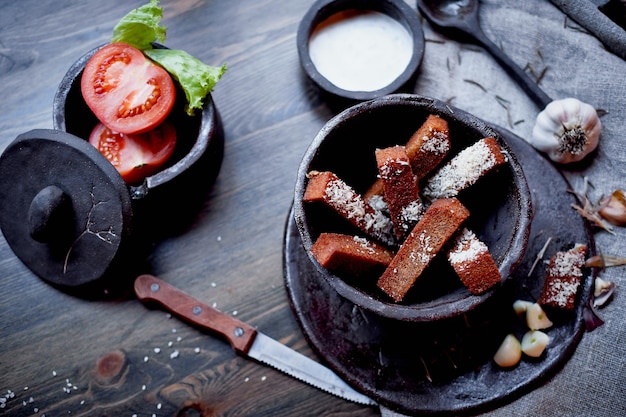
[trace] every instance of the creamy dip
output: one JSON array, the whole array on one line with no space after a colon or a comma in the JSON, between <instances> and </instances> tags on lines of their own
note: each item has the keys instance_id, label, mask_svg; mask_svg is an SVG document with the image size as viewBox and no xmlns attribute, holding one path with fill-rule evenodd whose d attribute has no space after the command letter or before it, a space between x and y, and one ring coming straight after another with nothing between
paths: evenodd
<instances>
[{"instance_id":1,"label":"creamy dip","mask_svg":"<svg viewBox=\"0 0 626 417\"><path fill-rule=\"evenodd\" d=\"M384 13L369 11L348 10L333 15L319 24L313 32L309 40L309 54L317 70L329 81L338 87L350 91L374 91L385 87L394 81L406 68L411 59L413 51L413 41L411 35L402 24Z\"/></svg>"}]
</instances>

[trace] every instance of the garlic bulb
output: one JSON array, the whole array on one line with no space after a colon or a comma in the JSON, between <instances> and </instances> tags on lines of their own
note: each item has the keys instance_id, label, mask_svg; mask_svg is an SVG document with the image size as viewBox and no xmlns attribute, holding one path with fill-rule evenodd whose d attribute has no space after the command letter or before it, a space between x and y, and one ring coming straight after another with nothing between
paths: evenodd
<instances>
[{"instance_id":1,"label":"garlic bulb","mask_svg":"<svg viewBox=\"0 0 626 417\"><path fill-rule=\"evenodd\" d=\"M532 134L532 139L528 142L538 150L544 152L555 162L565 164L580 161L597 147L601 130L601 124L598 114L592 106L574 98L561 99L550 102L543 111L538 114Z\"/></svg>"}]
</instances>

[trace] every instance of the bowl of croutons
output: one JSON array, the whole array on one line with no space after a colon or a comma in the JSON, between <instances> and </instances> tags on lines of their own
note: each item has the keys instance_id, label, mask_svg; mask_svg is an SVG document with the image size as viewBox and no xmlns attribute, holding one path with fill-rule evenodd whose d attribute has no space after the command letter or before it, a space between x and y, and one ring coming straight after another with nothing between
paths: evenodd
<instances>
[{"instance_id":1,"label":"bowl of croutons","mask_svg":"<svg viewBox=\"0 0 626 417\"><path fill-rule=\"evenodd\" d=\"M532 215L531 196L522 168L497 129L471 114L437 100L412 94L393 94L352 106L328 121L311 143L299 167L294 196L294 217L304 248L318 275L342 296L360 307L385 317L407 321L432 321L463 314L483 303L501 288L522 259L528 240Z\"/></svg>"}]
</instances>

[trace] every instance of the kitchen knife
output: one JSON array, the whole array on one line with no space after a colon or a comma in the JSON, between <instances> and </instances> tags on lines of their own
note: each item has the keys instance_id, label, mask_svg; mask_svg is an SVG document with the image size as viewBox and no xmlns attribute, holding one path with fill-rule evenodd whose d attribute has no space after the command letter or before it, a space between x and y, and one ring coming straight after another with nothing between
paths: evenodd
<instances>
[{"instance_id":1,"label":"kitchen knife","mask_svg":"<svg viewBox=\"0 0 626 417\"><path fill-rule=\"evenodd\" d=\"M235 351L239 354L253 358L315 387L342 398L356 403L368 405L378 405L375 401L353 389L330 369L269 337L237 319L199 301L180 290L151 275L146 274L138 276L134 284L135 293L140 300L157 302L175 315L205 329L218 333L227 339Z\"/></svg>"}]
</instances>

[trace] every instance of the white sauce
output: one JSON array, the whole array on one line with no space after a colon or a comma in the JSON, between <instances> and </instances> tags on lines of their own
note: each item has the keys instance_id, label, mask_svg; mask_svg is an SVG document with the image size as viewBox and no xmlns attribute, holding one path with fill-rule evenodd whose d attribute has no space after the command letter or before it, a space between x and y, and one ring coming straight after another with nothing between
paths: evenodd
<instances>
[{"instance_id":1,"label":"white sauce","mask_svg":"<svg viewBox=\"0 0 626 417\"><path fill-rule=\"evenodd\" d=\"M348 10L331 16L316 27L309 40L309 54L317 70L329 81L338 87L350 91L374 91L385 87L394 81L406 68L411 59L413 51L413 41L409 32L397 21L386 14L374 11L366 11Z\"/></svg>"}]
</instances>

